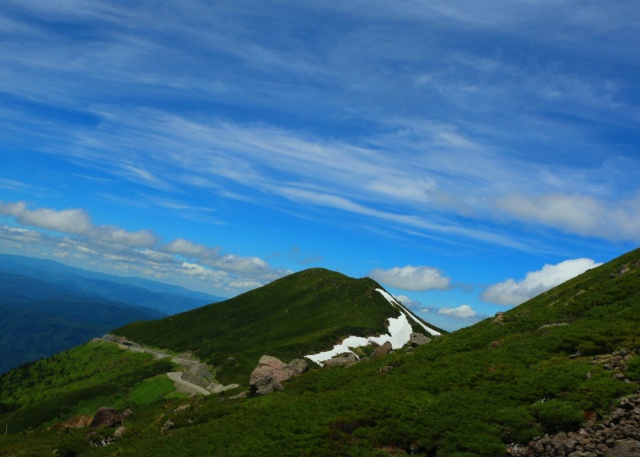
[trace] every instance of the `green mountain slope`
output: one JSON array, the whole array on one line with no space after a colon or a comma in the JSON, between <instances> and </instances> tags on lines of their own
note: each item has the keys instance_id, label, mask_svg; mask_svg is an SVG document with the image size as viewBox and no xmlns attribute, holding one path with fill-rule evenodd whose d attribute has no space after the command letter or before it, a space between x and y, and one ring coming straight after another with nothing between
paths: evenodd
<instances>
[{"instance_id":1,"label":"green mountain slope","mask_svg":"<svg viewBox=\"0 0 640 457\"><path fill-rule=\"evenodd\" d=\"M112 332L142 344L169 349L177 352L192 351L200 358L219 368L217 377L226 382L232 381L246 384L249 375L263 353L286 360L329 349L343 338L351 335L364 336L387 333L385 319L399 316L399 310L394 308L376 289L381 287L370 278L354 279L333 271L317 268L293 274L229 300L152 322L135 322Z\"/></svg>"},{"instance_id":2,"label":"green mountain slope","mask_svg":"<svg viewBox=\"0 0 640 457\"><path fill-rule=\"evenodd\" d=\"M618 397L639 390L640 370L640 249L584 274L509 311L498 319L491 318L409 351L401 350L348 367L314 369L287 384L285 390L257 398L221 401L215 397L167 400L163 395L141 406L133 405L134 412L125 422L126 432L118 441L103 448L90 447L92 432L86 429L59 431L42 429L28 435L10 434L0 437L0 449L7 455L49 455L54 448L69 455L110 456L193 456L318 456L419 455L433 457L505 456L508 443L524 443L538 435L578 429L585 419L598 419L615 407ZM6 409L16 408L0 416L1 429L25 409L12 391L22 392L33 379L32 371L16 370L0 378L0 392ZM121 408L128 404L125 394L113 398ZM52 370L60 365L53 359L37 362L49 364ZM66 414L73 415L75 406L68 405ZM97 432L112 436L113 428ZM170 420L173 426L160 431ZM101 357L97 346L93 357ZM36 400L29 407L39 407Z\"/></svg>"}]
</instances>

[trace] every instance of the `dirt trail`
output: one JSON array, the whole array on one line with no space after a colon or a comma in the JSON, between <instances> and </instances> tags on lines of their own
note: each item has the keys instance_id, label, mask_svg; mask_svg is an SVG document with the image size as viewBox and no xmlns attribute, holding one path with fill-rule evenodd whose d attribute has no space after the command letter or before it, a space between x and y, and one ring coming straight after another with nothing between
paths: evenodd
<instances>
[{"instance_id":1,"label":"dirt trail","mask_svg":"<svg viewBox=\"0 0 640 457\"><path fill-rule=\"evenodd\" d=\"M135 352L149 353L158 359L171 358L174 363L183 364L196 363L197 361L176 357L173 355L160 351L139 346L135 346L127 344L123 344L101 338L95 338L94 341L106 342L109 343L116 344L120 347ZM177 386L180 386L189 393L194 393L202 395L211 395L211 392L199 386L182 379L182 372L168 372L167 375L176 384L176 390L179 390Z\"/></svg>"}]
</instances>

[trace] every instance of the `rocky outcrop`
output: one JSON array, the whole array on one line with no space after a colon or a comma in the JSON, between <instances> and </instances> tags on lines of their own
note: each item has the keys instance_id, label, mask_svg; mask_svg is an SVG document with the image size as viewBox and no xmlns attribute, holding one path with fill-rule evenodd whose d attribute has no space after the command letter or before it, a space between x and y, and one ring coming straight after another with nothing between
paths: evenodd
<instances>
[{"instance_id":1,"label":"rocky outcrop","mask_svg":"<svg viewBox=\"0 0 640 457\"><path fill-rule=\"evenodd\" d=\"M412 333L411 333L409 342L412 347L420 346L428 343L431 342L431 338L429 338L423 334L421 333L414 332Z\"/></svg>"},{"instance_id":2,"label":"rocky outcrop","mask_svg":"<svg viewBox=\"0 0 640 457\"><path fill-rule=\"evenodd\" d=\"M324 367L341 366L351 366L359 361L358 357L353 353L349 352L349 353L340 354L322 363Z\"/></svg>"},{"instance_id":3,"label":"rocky outcrop","mask_svg":"<svg viewBox=\"0 0 640 457\"><path fill-rule=\"evenodd\" d=\"M115 408L107 407L100 407L97 411L90 425L91 427L100 428L104 428L117 426L122 424L123 419L123 415L118 413Z\"/></svg>"},{"instance_id":4,"label":"rocky outcrop","mask_svg":"<svg viewBox=\"0 0 640 457\"><path fill-rule=\"evenodd\" d=\"M585 457L640 457L640 393L625 398L620 401L620 407L605 417L598 423L591 421L577 432L561 432L555 435L546 435L530 442L527 446L515 445L508 446L507 454L516 457L541 457L552 456Z\"/></svg>"},{"instance_id":5,"label":"rocky outcrop","mask_svg":"<svg viewBox=\"0 0 640 457\"><path fill-rule=\"evenodd\" d=\"M255 368L250 377L250 391L252 395L264 395L272 392L276 390L284 390L282 383L304 372L307 368L307 362L302 359L294 359L288 365L275 357L267 355L263 355L260 359L257 367Z\"/></svg>"},{"instance_id":6,"label":"rocky outcrop","mask_svg":"<svg viewBox=\"0 0 640 457\"><path fill-rule=\"evenodd\" d=\"M392 351L392 347L391 343L387 341L383 344L382 345L377 347L371 355L371 357L376 357L388 354Z\"/></svg>"}]
</instances>

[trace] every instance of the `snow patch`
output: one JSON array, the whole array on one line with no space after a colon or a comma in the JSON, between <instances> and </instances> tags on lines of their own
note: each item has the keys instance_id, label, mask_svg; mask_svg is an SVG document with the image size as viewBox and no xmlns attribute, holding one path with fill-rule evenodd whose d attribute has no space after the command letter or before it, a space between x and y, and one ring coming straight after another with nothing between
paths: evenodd
<instances>
[{"instance_id":1,"label":"snow patch","mask_svg":"<svg viewBox=\"0 0 640 457\"><path fill-rule=\"evenodd\" d=\"M414 321L422 327L427 332L434 336L439 336L442 334L435 330L430 328L421 322L401 304L397 301L389 294L385 291L381 289L375 289L380 293L393 305L399 307L403 313L410 317Z\"/></svg>"},{"instance_id":2,"label":"snow patch","mask_svg":"<svg viewBox=\"0 0 640 457\"><path fill-rule=\"evenodd\" d=\"M323 367L323 362L343 353L353 353L352 348L362 347L373 343L381 345L387 342L391 343L393 349L399 349L409 342L412 329L407 316L411 318L428 332L435 336L440 335L440 333L427 327L419 321L389 294L385 291L381 289L375 289L379 292L394 306L397 306L400 310L400 315L396 318L389 318L388 331L390 333L375 337L367 337L350 336L344 339L341 343L334 346L331 350L311 355L304 356Z\"/></svg>"}]
</instances>

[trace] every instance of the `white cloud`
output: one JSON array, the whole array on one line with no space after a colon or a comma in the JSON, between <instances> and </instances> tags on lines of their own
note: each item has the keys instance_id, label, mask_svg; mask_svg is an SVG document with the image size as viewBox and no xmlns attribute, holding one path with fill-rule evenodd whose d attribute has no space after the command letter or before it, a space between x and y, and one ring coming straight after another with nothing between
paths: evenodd
<instances>
[{"instance_id":1,"label":"white cloud","mask_svg":"<svg viewBox=\"0 0 640 457\"><path fill-rule=\"evenodd\" d=\"M0 214L12 216L20 223L26 225L68 234L84 236L93 241L120 245L150 247L156 244L159 239L151 230L127 231L119 227L107 225L95 225L86 211L79 209L56 210L45 208L40 208L33 210L29 210L24 202L8 203L0 201Z\"/></svg>"},{"instance_id":2,"label":"white cloud","mask_svg":"<svg viewBox=\"0 0 640 457\"><path fill-rule=\"evenodd\" d=\"M128 231L120 227L109 225L95 225L87 212L81 209L56 210L43 208L30 210L24 202L8 203L0 201L0 214L13 217L19 223L57 232L63 235L49 234L36 230L0 225L0 242L27 250L41 250L40 255L51 255L57 258L71 260L81 259L99 270L115 270L124 274L150 276L176 282L189 287L216 289L215 294L225 290L234 293L243 292L289 274L290 270L273 268L263 259L253 256L244 257L233 254L221 254L221 247L210 247L182 238L158 246L160 239L150 230Z\"/></svg>"},{"instance_id":3,"label":"white cloud","mask_svg":"<svg viewBox=\"0 0 640 457\"><path fill-rule=\"evenodd\" d=\"M199 259L217 255L218 251L201 244L197 244L182 238L177 238L171 242L160 247L163 252L180 255L189 258L197 258Z\"/></svg>"},{"instance_id":4,"label":"white cloud","mask_svg":"<svg viewBox=\"0 0 640 457\"><path fill-rule=\"evenodd\" d=\"M8 203L0 202L0 214L12 216L21 224L33 226L56 231L63 233L78 234L85 234L94 228L87 213L79 209L70 209L58 211L44 208L33 210L29 210L24 202Z\"/></svg>"},{"instance_id":5,"label":"white cloud","mask_svg":"<svg viewBox=\"0 0 640 457\"><path fill-rule=\"evenodd\" d=\"M404 290L417 291L422 291L432 289L443 290L449 288L450 279L443 276L441 271L435 268L427 266L407 266L403 267L395 267L389 270L385 270L378 268L370 272L368 276L375 280L388 286Z\"/></svg>"},{"instance_id":6,"label":"white cloud","mask_svg":"<svg viewBox=\"0 0 640 457\"><path fill-rule=\"evenodd\" d=\"M418 307L422 305L422 302L415 300L414 300L409 297L405 295L398 295L394 297L401 302L404 306L409 307Z\"/></svg>"},{"instance_id":7,"label":"white cloud","mask_svg":"<svg viewBox=\"0 0 640 457\"><path fill-rule=\"evenodd\" d=\"M602 263L598 263L591 259L585 258L567 260L555 265L550 265L546 264L541 270L527 273L524 279L520 281L516 281L512 279L493 285L486 289L481 295L481 299L488 302L504 305L517 305L566 281L580 274L589 269L602 265Z\"/></svg>"},{"instance_id":8,"label":"white cloud","mask_svg":"<svg viewBox=\"0 0 640 457\"><path fill-rule=\"evenodd\" d=\"M537 197L526 197L518 195L512 195L506 196L499 200L499 206L512 217L529 222L537 223L562 230L569 233L575 233L585 236L596 236L613 240L622 239L640 241L640 195L630 199L608 202L589 195L553 193Z\"/></svg>"},{"instance_id":9,"label":"white cloud","mask_svg":"<svg viewBox=\"0 0 640 457\"><path fill-rule=\"evenodd\" d=\"M441 308L438 310L438 314L447 316L452 317L458 319L472 319L478 316L475 310L474 310L468 305L464 304L456 308Z\"/></svg>"}]
</instances>

